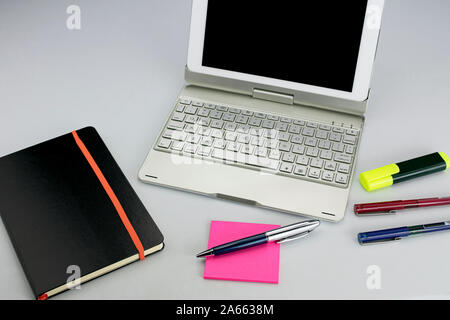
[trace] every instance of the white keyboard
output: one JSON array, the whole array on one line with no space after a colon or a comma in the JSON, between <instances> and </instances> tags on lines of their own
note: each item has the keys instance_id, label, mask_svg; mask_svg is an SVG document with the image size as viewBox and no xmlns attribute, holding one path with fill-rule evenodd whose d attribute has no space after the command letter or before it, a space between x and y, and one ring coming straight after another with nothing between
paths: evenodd
<instances>
[{"instance_id":1,"label":"white keyboard","mask_svg":"<svg viewBox=\"0 0 450 320\"><path fill-rule=\"evenodd\" d=\"M324 124L303 120L286 118L275 115L250 111L242 107L233 107L214 104L189 98L180 98L155 146L156 150L212 161L216 161L245 168L261 170L270 173L346 188L349 182L358 144L359 130Z\"/></svg>"}]
</instances>

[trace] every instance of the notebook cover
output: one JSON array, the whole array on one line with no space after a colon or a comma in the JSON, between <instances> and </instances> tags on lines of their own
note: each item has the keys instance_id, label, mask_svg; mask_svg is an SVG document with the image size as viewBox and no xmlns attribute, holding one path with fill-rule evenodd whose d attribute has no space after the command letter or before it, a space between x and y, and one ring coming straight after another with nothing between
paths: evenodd
<instances>
[{"instance_id":1,"label":"notebook cover","mask_svg":"<svg viewBox=\"0 0 450 320\"><path fill-rule=\"evenodd\" d=\"M1 158L0 159L0 213L21 264L36 297L67 283L68 278L67 267L74 265L79 266L82 277L137 254L137 250L109 197L70 133ZM134 191L97 132L92 126L76 131L87 148L116 195L139 238L145 250L163 244L163 235Z\"/></svg>"}]
</instances>

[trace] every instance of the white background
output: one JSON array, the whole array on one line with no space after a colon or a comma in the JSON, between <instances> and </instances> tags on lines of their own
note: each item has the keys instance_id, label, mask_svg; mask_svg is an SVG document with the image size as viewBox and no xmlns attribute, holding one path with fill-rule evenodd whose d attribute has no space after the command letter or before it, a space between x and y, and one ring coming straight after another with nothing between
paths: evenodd
<instances>
[{"instance_id":1,"label":"white background","mask_svg":"<svg viewBox=\"0 0 450 320\"><path fill-rule=\"evenodd\" d=\"M369 194L354 180L345 219L337 224L325 223L307 239L282 245L279 285L203 280L204 262L194 256L206 248L211 219L286 225L302 219L294 216L143 184L137 180L137 172L184 83L184 67L186 62L191 2L186 0L122 1L96 0L12 1L0 0L0 156L88 125L95 126L165 236L166 249L156 255L83 285L81 289L58 295L56 299L301 299L337 299L450 298L450 233L435 234L383 245L360 247L356 240L357 232L450 220L450 208L436 208L414 211L391 217L358 218L351 211L353 203L450 195L450 173L440 173ZM449 129L450 107L450 44L450 2L443 0L391 0L386 2L377 60L375 65L371 99L356 173L438 151L450 153ZM0 299L33 299L32 293L2 224L0 230ZM82 30L69 32L66 27L66 9L71 3L81 6ZM381 290L368 290L366 270L371 264L381 267ZM233 23L231 17L223 23Z\"/></svg>"}]
</instances>

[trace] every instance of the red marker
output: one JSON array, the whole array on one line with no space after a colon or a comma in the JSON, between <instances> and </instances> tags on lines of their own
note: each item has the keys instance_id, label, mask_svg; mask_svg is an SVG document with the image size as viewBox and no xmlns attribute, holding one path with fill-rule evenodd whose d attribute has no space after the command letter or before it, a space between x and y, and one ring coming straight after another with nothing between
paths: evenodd
<instances>
[{"instance_id":1,"label":"red marker","mask_svg":"<svg viewBox=\"0 0 450 320\"><path fill-rule=\"evenodd\" d=\"M429 198L425 199L405 200L400 200L394 201L373 203L359 204L354 204L354 211L356 215L364 216L367 215L375 215L392 214L396 213L396 211L413 208L429 207L434 206L450 205L450 196L445 198Z\"/></svg>"}]
</instances>

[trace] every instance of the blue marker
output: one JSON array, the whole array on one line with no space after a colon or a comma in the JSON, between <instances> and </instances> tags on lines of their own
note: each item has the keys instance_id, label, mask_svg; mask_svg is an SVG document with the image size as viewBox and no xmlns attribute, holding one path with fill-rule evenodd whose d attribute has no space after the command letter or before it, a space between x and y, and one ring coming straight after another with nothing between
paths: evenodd
<instances>
[{"instance_id":1,"label":"blue marker","mask_svg":"<svg viewBox=\"0 0 450 320\"><path fill-rule=\"evenodd\" d=\"M402 227L398 228L381 230L369 232L359 233L358 236L358 240L361 245L371 244L399 240L411 236L447 230L450 230L450 222L441 222L439 223L430 224L424 225L420 225L408 227Z\"/></svg>"}]
</instances>

